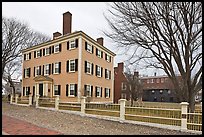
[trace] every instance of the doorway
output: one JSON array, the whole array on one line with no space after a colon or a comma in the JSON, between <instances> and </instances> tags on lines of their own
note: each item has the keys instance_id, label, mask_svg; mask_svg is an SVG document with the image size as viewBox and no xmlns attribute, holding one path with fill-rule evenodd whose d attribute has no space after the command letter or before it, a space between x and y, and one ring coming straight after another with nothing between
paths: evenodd
<instances>
[{"instance_id":1,"label":"doorway","mask_svg":"<svg viewBox=\"0 0 204 137\"><path fill-rule=\"evenodd\" d=\"M43 84L39 84L39 96L42 97L43 95Z\"/></svg>"}]
</instances>

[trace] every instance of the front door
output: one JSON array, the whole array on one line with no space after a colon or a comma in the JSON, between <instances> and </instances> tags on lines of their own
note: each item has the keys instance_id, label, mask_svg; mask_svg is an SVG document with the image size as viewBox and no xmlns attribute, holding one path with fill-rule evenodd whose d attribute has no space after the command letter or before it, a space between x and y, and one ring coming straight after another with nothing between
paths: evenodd
<instances>
[{"instance_id":1,"label":"front door","mask_svg":"<svg viewBox=\"0 0 204 137\"><path fill-rule=\"evenodd\" d=\"M39 84L39 96L42 97L43 95L43 84Z\"/></svg>"},{"instance_id":2,"label":"front door","mask_svg":"<svg viewBox=\"0 0 204 137\"><path fill-rule=\"evenodd\" d=\"M35 99L34 100L35 96L35 86L33 86L33 90L32 101L32 105L34 103Z\"/></svg>"}]
</instances>

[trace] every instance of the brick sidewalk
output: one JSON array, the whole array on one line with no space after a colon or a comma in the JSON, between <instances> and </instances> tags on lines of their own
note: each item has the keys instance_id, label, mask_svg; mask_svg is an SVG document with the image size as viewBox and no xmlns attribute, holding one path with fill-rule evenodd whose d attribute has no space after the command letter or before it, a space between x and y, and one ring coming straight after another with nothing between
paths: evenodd
<instances>
[{"instance_id":1,"label":"brick sidewalk","mask_svg":"<svg viewBox=\"0 0 204 137\"><path fill-rule=\"evenodd\" d=\"M62 136L62 133L55 131L40 127L33 124L29 123L25 121L20 120L15 118L4 115L2 115L2 132L3 132L10 135L59 135L61 134Z\"/></svg>"}]
</instances>

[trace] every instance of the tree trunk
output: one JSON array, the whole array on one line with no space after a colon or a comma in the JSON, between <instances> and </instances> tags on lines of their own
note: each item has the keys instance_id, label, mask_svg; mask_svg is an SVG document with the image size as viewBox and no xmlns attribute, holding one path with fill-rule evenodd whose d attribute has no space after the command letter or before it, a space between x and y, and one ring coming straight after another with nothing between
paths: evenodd
<instances>
[{"instance_id":1,"label":"tree trunk","mask_svg":"<svg viewBox=\"0 0 204 137\"><path fill-rule=\"evenodd\" d=\"M134 100L132 96L131 97L131 108L133 106L133 102Z\"/></svg>"},{"instance_id":2,"label":"tree trunk","mask_svg":"<svg viewBox=\"0 0 204 137\"><path fill-rule=\"evenodd\" d=\"M190 113L194 113L195 110L195 94L194 93L192 93L189 95L189 109L190 109ZM192 92L192 91L191 91Z\"/></svg>"}]
</instances>

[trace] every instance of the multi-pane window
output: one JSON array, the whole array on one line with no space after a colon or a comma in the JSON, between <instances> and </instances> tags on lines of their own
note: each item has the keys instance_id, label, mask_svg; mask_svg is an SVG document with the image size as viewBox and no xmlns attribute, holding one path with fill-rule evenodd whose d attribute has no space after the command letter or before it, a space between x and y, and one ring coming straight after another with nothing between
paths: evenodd
<instances>
[{"instance_id":1,"label":"multi-pane window","mask_svg":"<svg viewBox=\"0 0 204 137\"><path fill-rule=\"evenodd\" d=\"M109 62L111 62L111 56L107 54L105 54L105 60Z\"/></svg>"},{"instance_id":2,"label":"multi-pane window","mask_svg":"<svg viewBox=\"0 0 204 137\"><path fill-rule=\"evenodd\" d=\"M24 60L28 60L31 59L31 53L26 53L28 54L24 54Z\"/></svg>"},{"instance_id":3,"label":"multi-pane window","mask_svg":"<svg viewBox=\"0 0 204 137\"><path fill-rule=\"evenodd\" d=\"M45 67L45 75L49 75L49 64L46 64Z\"/></svg>"},{"instance_id":4,"label":"multi-pane window","mask_svg":"<svg viewBox=\"0 0 204 137\"><path fill-rule=\"evenodd\" d=\"M107 79L111 79L111 71L110 71L106 69L105 70L105 78Z\"/></svg>"},{"instance_id":5,"label":"multi-pane window","mask_svg":"<svg viewBox=\"0 0 204 137\"><path fill-rule=\"evenodd\" d=\"M41 69L40 71L41 67L39 66L37 66L36 69L36 74L37 76L41 74L40 73Z\"/></svg>"},{"instance_id":6,"label":"multi-pane window","mask_svg":"<svg viewBox=\"0 0 204 137\"><path fill-rule=\"evenodd\" d=\"M74 72L75 70L75 60L71 60L69 61L70 65L69 63L69 68L70 72Z\"/></svg>"},{"instance_id":7,"label":"multi-pane window","mask_svg":"<svg viewBox=\"0 0 204 137\"><path fill-rule=\"evenodd\" d=\"M30 68L26 68L24 73L25 77L26 78L30 77Z\"/></svg>"},{"instance_id":8,"label":"multi-pane window","mask_svg":"<svg viewBox=\"0 0 204 137\"><path fill-rule=\"evenodd\" d=\"M60 85L54 85L54 95L60 95L60 87L59 89Z\"/></svg>"},{"instance_id":9,"label":"multi-pane window","mask_svg":"<svg viewBox=\"0 0 204 137\"><path fill-rule=\"evenodd\" d=\"M85 88L86 86L85 93L86 91L86 96L89 96L90 98L91 94L91 85L86 85Z\"/></svg>"},{"instance_id":10,"label":"multi-pane window","mask_svg":"<svg viewBox=\"0 0 204 137\"><path fill-rule=\"evenodd\" d=\"M58 62L54 64L54 74L59 74L59 62Z\"/></svg>"},{"instance_id":11,"label":"multi-pane window","mask_svg":"<svg viewBox=\"0 0 204 137\"><path fill-rule=\"evenodd\" d=\"M123 82L121 84L121 88L122 90L126 90L127 88L126 84Z\"/></svg>"},{"instance_id":12,"label":"multi-pane window","mask_svg":"<svg viewBox=\"0 0 204 137\"><path fill-rule=\"evenodd\" d=\"M93 53L92 48L92 46L91 45L87 43L87 45L86 50L91 53Z\"/></svg>"},{"instance_id":13,"label":"multi-pane window","mask_svg":"<svg viewBox=\"0 0 204 137\"><path fill-rule=\"evenodd\" d=\"M75 41L74 40L70 42L70 49L74 49L76 46L75 45Z\"/></svg>"},{"instance_id":14,"label":"multi-pane window","mask_svg":"<svg viewBox=\"0 0 204 137\"><path fill-rule=\"evenodd\" d=\"M85 72L89 74L91 74L92 68L92 64L91 63L86 61L85 64L85 70L86 68Z\"/></svg>"},{"instance_id":15,"label":"multi-pane window","mask_svg":"<svg viewBox=\"0 0 204 137\"><path fill-rule=\"evenodd\" d=\"M101 97L101 87L96 87L96 97Z\"/></svg>"},{"instance_id":16,"label":"multi-pane window","mask_svg":"<svg viewBox=\"0 0 204 137\"><path fill-rule=\"evenodd\" d=\"M110 97L110 88L105 88L105 97L108 98Z\"/></svg>"},{"instance_id":17,"label":"multi-pane window","mask_svg":"<svg viewBox=\"0 0 204 137\"><path fill-rule=\"evenodd\" d=\"M70 86L69 95L70 96L75 96L75 92L76 92L75 88L75 84L70 84L69 88Z\"/></svg>"},{"instance_id":18,"label":"multi-pane window","mask_svg":"<svg viewBox=\"0 0 204 137\"><path fill-rule=\"evenodd\" d=\"M41 57L41 50L39 50L36 52L37 56L35 57L39 58L37 57Z\"/></svg>"},{"instance_id":19,"label":"multi-pane window","mask_svg":"<svg viewBox=\"0 0 204 137\"><path fill-rule=\"evenodd\" d=\"M97 55L98 57L102 58L102 51L98 49L97 51Z\"/></svg>"},{"instance_id":20,"label":"multi-pane window","mask_svg":"<svg viewBox=\"0 0 204 137\"><path fill-rule=\"evenodd\" d=\"M59 51L59 45L55 45L54 48L54 53L60 52Z\"/></svg>"},{"instance_id":21,"label":"multi-pane window","mask_svg":"<svg viewBox=\"0 0 204 137\"><path fill-rule=\"evenodd\" d=\"M101 67L96 65L96 76L101 77L102 75L102 68Z\"/></svg>"},{"instance_id":22,"label":"multi-pane window","mask_svg":"<svg viewBox=\"0 0 204 137\"><path fill-rule=\"evenodd\" d=\"M50 48L46 48L45 51L45 55L49 55L50 53Z\"/></svg>"}]
</instances>

